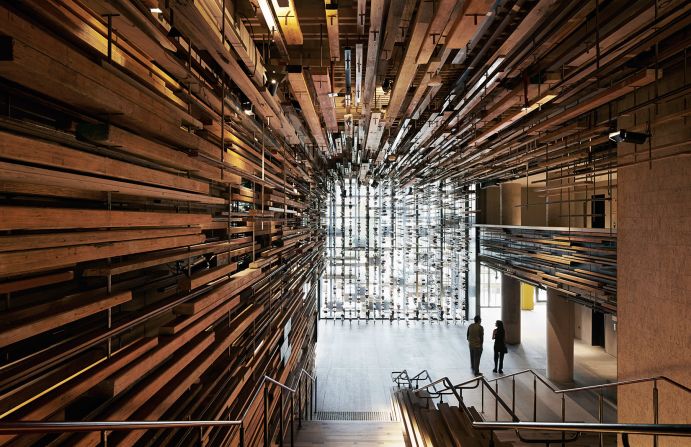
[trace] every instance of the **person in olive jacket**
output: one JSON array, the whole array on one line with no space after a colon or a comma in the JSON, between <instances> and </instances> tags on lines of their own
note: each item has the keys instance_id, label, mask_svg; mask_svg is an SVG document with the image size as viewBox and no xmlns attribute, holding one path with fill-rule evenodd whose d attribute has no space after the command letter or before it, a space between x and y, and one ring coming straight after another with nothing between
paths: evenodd
<instances>
[{"instance_id":1,"label":"person in olive jacket","mask_svg":"<svg viewBox=\"0 0 691 447\"><path fill-rule=\"evenodd\" d=\"M503 364L504 356L507 352L507 349L505 341L505 330L503 322L500 320L496 320L496 327L493 332L492 338L494 339L494 367L493 372L496 373L496 372L503 373Z\"/></svg>"},{"instance_id":2,"label":"person in olive jacket","mask_svg":"<svg viewBox=\"0 0 691 447\"><path fill-rule=\"evenodd\" d=\"M481 320L480 316L475 316L473 324L469 325L467 332L467 338L469 346L471 361L471 366L473 373L477 376L481 375L479 368L480 360L483 348L484 330L481 324Z\"/></svg>"}]
</instances>

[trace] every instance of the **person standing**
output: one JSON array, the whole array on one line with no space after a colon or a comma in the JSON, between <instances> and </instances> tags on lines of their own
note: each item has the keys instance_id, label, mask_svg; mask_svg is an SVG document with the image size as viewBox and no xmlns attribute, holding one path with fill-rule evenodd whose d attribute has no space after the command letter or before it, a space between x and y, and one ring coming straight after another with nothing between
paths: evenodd
<instances>
[{"instance_id":1,"label":"person standing","mask_svg":"<svg viewBox=\"0 0 691 447\"><path fill-rule=\"evenodd\" d=\"M505 341L505 335L506 335L504 326L502 320L496 320L496 327L493 332L492 338L494 339L494 367L493 371L494 373L498 372L503 374L503 362L504 356L507 352L507 347Z\"/></svg>"},{"instance_id":2,"label":"person standing","mask_svg":"<svg viewBox=\"0 0 691 447\"><path fill-rule=\"evenodd\" d=\"M471 359L471 367L475 375L479 377L480 373L479 368L480 360L483 348L484 330L481 324L481 320L480 316L475 316L474 323L469 326L467 332L467 338L469 346Z\"/></svg>"}]
</instances>

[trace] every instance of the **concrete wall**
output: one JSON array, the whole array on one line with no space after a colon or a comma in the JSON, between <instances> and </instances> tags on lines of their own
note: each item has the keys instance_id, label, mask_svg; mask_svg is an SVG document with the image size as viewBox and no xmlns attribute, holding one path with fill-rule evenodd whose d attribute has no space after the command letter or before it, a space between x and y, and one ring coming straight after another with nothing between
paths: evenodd
<instances>
[{"instance_id":1,"label":"concrete wall","mask_svg":"<svg viewBox=\"0 0 691 447\"><path fill-rule=\"evenodd\" d=\"M521 209L521 225L528 226L547 226L546 211L545 198L542 193L537 191L538 188L532 187L528 188L524 186L521 189L521 204L524 205Z\"/></svg>"},{"instance_id":2,"label":"concrete wall","mask_svg":"<svg viewBox=\"0 0 691 447\"><path fill-rule=\"evenodd\" d=\"M605 315L605 351L612 356L617 357L617 335L615 317L609 314Z\"/></svg>"},{"instance_id":3,"label":"concrete wall","mask_svg":"<svg viewBox=\"0 0 691 447\"><path fill-rule=\"evenodd\" d=\"M588 307L578 304L574 304L574 326L575 332L574 334L575 338L580 340L589 345L592 345L592 309Z\"/></svg>"},{"instance_id":4,"label":"concrete wall","mask_svg":"<svg viewBox=\"0 0 691 447\"><path fill-rule=\"evenodd\" d=\"M492 224L497 225L501 224L500 205L500 190L499 186L490 186L479 190L478 197L478 203L480 212L478 215L478 223L487 224Z\"/></svg>"},{"instance_id":5,"label":"concrete wall","mask_svg":"<svg viewBox=\"0 0 691 447\"><path fill-rule=\"evenodd\" d=\"M646 162L648 147L623 143L618 145L618 267L618 380L665 375L687 386L691 385L691 235L691 157L672 154L690 150L691 127L683 118L661 119L686 109L682 99L664 102L619 119L619 128L645 130L646 120L652 118L652 143L654 156L667 157L650 163ZM619 389L619 422L652 422L652 386L637 385ZM677 391L667 384L660 384L660 423L691 423L691 396ZM665 72L658 93L662 95L683 85L683 73ZM653 97L652 85L626 98L618 107L622 110ZM688 439L661 439L660 446L689 445ZM631 445L651 445L650 440L637 438Z\"/></svg>"},{"instance_id":6,"label":"concrete wall","mask_svg":"<svg viewBox=\"0 0 691 447\"><path fill-rule=\"evenodd\" d=\"M501 197L500 201L501 217L501 225L521 225L521 186L516 183L503 183L500 185Z\"/></svg>"}]
</instances>

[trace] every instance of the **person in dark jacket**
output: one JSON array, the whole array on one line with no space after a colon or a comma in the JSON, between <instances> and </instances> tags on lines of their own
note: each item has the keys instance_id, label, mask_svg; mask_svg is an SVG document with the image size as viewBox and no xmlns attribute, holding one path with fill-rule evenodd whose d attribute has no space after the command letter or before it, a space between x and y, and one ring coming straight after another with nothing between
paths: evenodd
<instances>
[{"instance_id":1,"label":"person in dark jacket","mask_svg":"<svg viewBox=\"0 0 691 447\"><path fill-rule=\"evenodd\" d=\"M504 356L507 352L507 349L505 341L505 329L502 321L497 319L496 323L496 327L493 332L492 338L494 339L494 367L493 372L496 373L496 372L503 373L503 362Z\"/></svg>"}]
</instances>

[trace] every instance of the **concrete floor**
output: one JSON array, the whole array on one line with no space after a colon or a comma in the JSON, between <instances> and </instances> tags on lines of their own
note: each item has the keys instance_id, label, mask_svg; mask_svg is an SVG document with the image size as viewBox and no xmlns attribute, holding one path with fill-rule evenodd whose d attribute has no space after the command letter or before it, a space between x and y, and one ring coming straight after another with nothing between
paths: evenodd
<instances>
[{"instance_id":1,"label":"concrete floor","mask_svg":"<svg viewBox=\"0 0 691 447\"><path fill-rule=\"evenodd\" d=\"M455 384L472 378L466 335L467 326L460 323L444 325L426 322L371 322L323 321L319 323L316 364L318 380L318 405L320 411L389 411L391 407L390 389L393 384L390 378L391 371L407 369L411 376L426 368L434 380L446 376ZM546 335L545 303L538 303L533 311L522 311L522 345L510 346L504 362L504 373L508 374L526 369L533 369L544 376L546 363L545 339ZM575 384L561 387L583 386L616 381L616 360L601 348L588 346L575 340ZM487 334L480 369L488 379L500 376L491 372L493 367L491 332L500 313L498 308L483 309L483 325ZM567 402L567 420L594 420L586 413L596 411L598 399L593 395L580 395L576 400ZM517 379L517 413L521 419L532 418L532 378L525 376ZM560 399L545 388L538 387L538 420L551 420L560 416ZM500 388L502 396L510 402L511 382L507 380ZM614 410L609 405L605 410L605 420L614 420ZM480 405L479 393L467 392L466 400L473 398Z\"/></svg>"}]
</instances>

